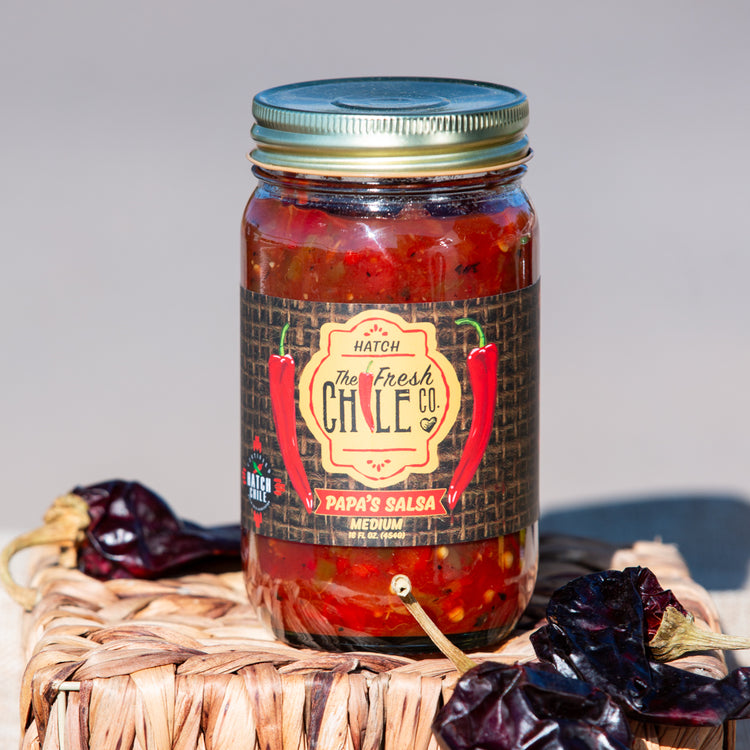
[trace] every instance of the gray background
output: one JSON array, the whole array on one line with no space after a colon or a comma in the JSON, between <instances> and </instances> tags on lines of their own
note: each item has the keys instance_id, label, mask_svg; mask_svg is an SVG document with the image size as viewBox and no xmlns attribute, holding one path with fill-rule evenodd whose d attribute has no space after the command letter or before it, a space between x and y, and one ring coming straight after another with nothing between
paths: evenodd
<instances>
[{"instance_id":1,"label":"gray background","mask_svg":"<svg viewBox=\"0 0 750 750\"><path fill-rule=\"evenodd\" d=\"M367 74L442 75L483 79L515 85L529 94L532 111L530 134L535 153L526 182L541 217L543 262L542 417L542 502L546 513L644 498L702 493L744 503L750 487L750 375L747 220L750 116L750 5L738 2L377 2L246 2L40 0L3 4L0 58L2 72L0 342L3 393L0 435L5 527L24 529L36 524L53 497L76 485L117 477L140 479L164 495L181 515L207 524L239 520L238 340L239 222L253 182L248 162L251 94L265 87L307 78Z\"/></svg>"}]
</instances>

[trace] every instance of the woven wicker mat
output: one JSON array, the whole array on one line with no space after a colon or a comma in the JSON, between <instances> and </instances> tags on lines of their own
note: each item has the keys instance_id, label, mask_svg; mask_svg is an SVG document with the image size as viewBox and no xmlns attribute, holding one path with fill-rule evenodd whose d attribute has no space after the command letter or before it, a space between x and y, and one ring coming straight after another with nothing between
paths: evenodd
<instances>
[{"instance_id":1,"label":"woven wicker mat","mask_svg":"<svg viewBox=\"0 0 750 750\"><path fill-rule=\"evenodd\" d=\"M202 575L154 581L96 581L77 572L57 567L47 558L40 560L32 580L43 596L24 624L26 668L21 689L21 748L87 750L315 750L419 750L438 747L429 728L437 709L451 694L457 675L450 662L441 658L418 659L365 653L335 654L293 648L273 640L261 628L247 601L241 574ZM692 580L676 548L654 542L642 542L622 550L597 541L550 535L542 538L538 584L527 616L539 624L548 595L562 583L590 571L639 565L651 568L665 588L671 588L688 610L711 629L719 630L718 616L707 593ZM687 748L694 750L734 750L734 725L712 728L689 728L634 724L636 750ZM496 651L472 656L509 662L530 660L533 654L527 632L515 636ZM726 673L725 661L717 654L704 654L674 662L685 669L702 671L718 677Z\"/></svg>"}]
</instances>

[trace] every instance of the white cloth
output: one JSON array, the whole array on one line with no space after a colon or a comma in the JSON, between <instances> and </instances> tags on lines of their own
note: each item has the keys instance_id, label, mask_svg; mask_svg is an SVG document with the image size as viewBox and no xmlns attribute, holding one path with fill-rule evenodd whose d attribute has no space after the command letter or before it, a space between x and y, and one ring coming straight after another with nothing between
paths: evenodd
<instances>
[{"instance_id":1,"label":"white cloth","mask_svg":"<svg viewBox=\"0 0 750 750\"><path fill-rule=\"evenodd\" d=\"M8 596L4 589L0 586L0 663L2 667L2 679L0 679L0 747L11 749L20 746L20 726L19 705L20 687L24 664L22 645L22 608ZM16 580L25 581L26 577L23 557L24 553L20 553L19 558L12 561L12 572ZM0 530L0 548L4 548L18 533L14 531Z\"/></svg>"}]
</instances>

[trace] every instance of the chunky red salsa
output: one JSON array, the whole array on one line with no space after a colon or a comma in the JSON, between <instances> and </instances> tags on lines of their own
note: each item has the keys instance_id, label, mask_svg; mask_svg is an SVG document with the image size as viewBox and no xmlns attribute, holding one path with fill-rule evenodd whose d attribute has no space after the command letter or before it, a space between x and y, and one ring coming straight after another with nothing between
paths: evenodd
<instances>
[{"instance_id":1,"label":"chunky red salsa","mask_svg":"<svg viewBox=\"0 0 750 750\"><path fill-rule=\"evenodd\" d=\"M521 170L480 176L416 182L395 187L386 182L346 184L328 177L306 181L285 175L282 181L258 169L260 184L246 209L242 230L243 286L266 295L302 300L365 303L396 303L470 299L523 289L538 279L535 214L517 180ZM405 573L412 579L414 594L443 632L465 647L481 648L508 634L528 602L536 573L536 526L482 541L433 546L359 547L315 545L274 539L248 528L244 541L248 592L277 636L290 642L329 648L427 649L425 635L388 586L394 574Z\"/></svg>"}]
</instances>

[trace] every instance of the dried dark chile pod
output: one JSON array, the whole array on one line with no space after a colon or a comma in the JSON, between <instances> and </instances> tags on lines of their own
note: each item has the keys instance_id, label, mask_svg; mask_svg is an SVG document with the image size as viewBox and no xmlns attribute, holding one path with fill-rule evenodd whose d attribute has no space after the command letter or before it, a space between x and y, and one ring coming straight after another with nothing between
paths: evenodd
<instances>
[{"instance_id":1,"label":"dried dark chile pod","mask_svg":"<svg viewBox=\"0 0 750 750\"><path fill-rule=\"evenodd\" d=\"M458 682L451 698L438 713L433 724L433 732L444 750L607 750L628 750L632 745L631 733L624 713L605 693L578 680L566 678L549 666L542 664L508 665L491 662L484 662L466 673Z\"/></svg>"},{"instance_id":2,"label":"dried dark chile pod","mask_svg":"<svg viewBox=\"0 0 750 750\"><path fill-rule=\"evenodd\" d=\"M80 497L87 503L90 521L85 531L85 540L78 548L78 569L96 578L152 578L174 573L191 564L218 558L240 561L241 531L239 525L206 527L179 518L159 495L138 482L112 480L97 484L75 488L71 493Z\"/></svg>"},{"instance_id":3,"label":"dried dark chile pod","mask_svg":"<svg viewBox=\"0 0 750 750\"><path fill-rule=\"evenodd\" d=\"M29 611L34 607L39 597L39 591L19 585L11 576L10 563L13 556L25 548L41 545L56 545L59 550L58 565L68 568L76 568L89 575L100 579L117 578L150 578L187 572L196 568L218 572L224 569L240 570L241 561L241 527L237 525L206 527L178 518L163 499L139 483L120 480L111 481L75 488L71 493L57 497L45 514L43 526L15 538L0 551L0 581L11 597Z\"/></svg>"},{"instance_id":4,"label":"dried dark chile pod","mask_svg":"<svg viewBox=\"0 0 750 750\"><path fill-rule=\"evenodd\" d=\"M670 590L664 590L653 572L647 568L631 568L634 584L638 590L643 608L648 641L652 639L660 627L665 613L669 607L676 609L683 615L687 615L687 612Z\"/></svg>"},{"instance_id":5,"label":"dried dark chile pod","mask_svg":"<svg viewBox=\"0 0 750 750\"><path fill-rule=\"evenodd\" d=\"M582 680L604 691L620 704L631 718L652 722L698 726L717 726L728 719L750 718L750 668L741 668L718 680L655 661L648 647L652 627L670 606L685 611L671 595L665 596L652 573L642 568L628 568L623 571L610 571L583 576L558 589L551 598L547 610L548 624L532 635L532 643L539 659L552 665L563 675Z\"/></svg>"}]
</instances>

